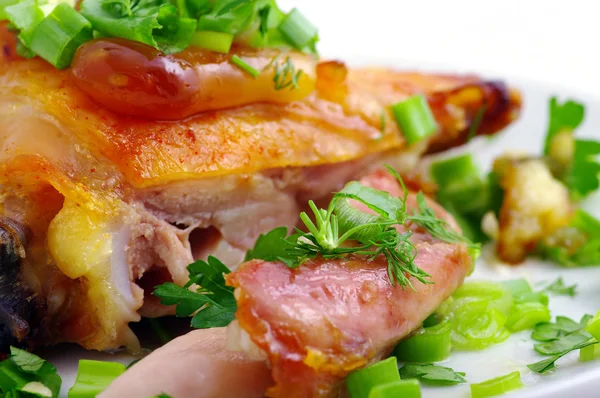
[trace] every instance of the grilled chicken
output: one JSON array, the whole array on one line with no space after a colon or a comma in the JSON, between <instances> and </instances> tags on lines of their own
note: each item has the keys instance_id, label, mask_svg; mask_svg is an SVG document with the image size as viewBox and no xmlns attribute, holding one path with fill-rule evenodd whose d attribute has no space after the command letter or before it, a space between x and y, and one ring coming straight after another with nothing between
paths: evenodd
<instances>
[{"instance_id":1,"label":"grilled chicken","mask_svg":"<svg viewBox=\"0 0 600 398\"><path fill-rule=\"evenodd\" d=\"M165 393L174 398L263 398L266 390L272 383L271 372L264 359L254 359L241 352L227 350L227 328L215 328L213 329L197 330L177 338L155 351L129 369L97 397L100 398L146 398Z\"/></svg>"},{"instance_id":2,"label":"grilled chicken","mask_svg":"<svg viewBox=\"0 0 600 398\"><path fill-rule=\"evenodd\" d=\"M29 302L40 316L20 316L29 332L16 336L31 343L75 342L89 349L107 349L125 346L135 351L137 340L127 325L143 316L159 316L171 313L148 294L158 284L171 280L181 285L187 281L186 265L212 253L234 270L260 233L282 225L292 227L307 199L322 200L351 180L357 179L385 162L407 173L423 153L437 151L465 142L471 122L485 103L487 109L477 132L492 135L517 117L520 106L520 94L497 82L486 82L477 77L409 73L378 69L349 69L339 62L319 62L305 54L236 48L231 51L264 72L256 81L228 63L230 55L218 55L191 48L180 54L165 56L146 46L115 39L94 40L79 48L71 68L59 71L40 59L23 59L15 54L15 37L2 25L0 30L0 214L31 232L26 242L13 242L13 247L24 247L26 255L21 264L19 279L32 295ZM416 93L425 95L440 126L436 135L416 145L408 147L388 109L389 105ZM284 68L288 56L302 73L295 90L272 88L276 68Z\"/></svg>"},{"instance_id":3,"label":"grilled chicken","mask_svg":"<svg viewBox=\"0 0 600 398\"><path fill-rule=\"evenodd\" d=\"M351 372L387 356L397 342L414 330L462 283L472 264L465 245L440 242L416 226L408 225L414 232L412 240L418 250L416 264L431 275L432 285L413 281L415 290L391 285L387 272L387 261L383 256L371 261L361 257L331 260L315 259L292 270L282 263L254 260L242 265L238 271L228 275L228 283L236 287L237 312L236 319L229 327L230 336L238 339L238 343L230 341L229 348L248 351L245 358L227 352L224 333L221 329L193 332L168 344L140 362L113 383L100 397L106 398L126 396L133 398L141 398L165 392L176 398L257 397L338 397L343 391L343 378ZM377 172L364 179L361 183L380 189L386 189L395 195L401 194L398 183L386 173ZM438 206L430 201L439 218L444 218L456 229L453 220ZM407 202L409 208L417 208L413 195ZM264 364L258 361L261 356L266 359L272 374ZM246 392L240 395L233 394L233 389ZM239 376L239 383L227 383ZM257 376L251 380L247 377L249 373ZM205 386L205 380L211 380L210 386ZM165 362L174 364L165 369ZM252 343L244 342L248 335Z\"/></svg>"}]
</instances>

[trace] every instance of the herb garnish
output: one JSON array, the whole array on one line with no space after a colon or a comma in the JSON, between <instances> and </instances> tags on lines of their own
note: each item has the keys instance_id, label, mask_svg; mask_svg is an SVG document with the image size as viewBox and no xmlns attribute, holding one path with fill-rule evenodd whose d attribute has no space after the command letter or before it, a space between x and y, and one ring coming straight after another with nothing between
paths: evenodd
<instances>
[{"instance_id":1,"label":"herb garnish","mask_svg":"<svg viewBox=\"0 0 600 398\"><path fill-rule=\"evenodd\" d=\"M548 155L550 148L550 142L554 136L563 131L572 132L583 122L585 114L585 106L582 104L572 100L569 100L561 104L558 101L557 97L551 97L549 104L549 121L547 133L544 145L544 154Z\"/></svg>"},{"instance_id":2,"label":"herb garnish","mask_svg":"<svg viewBox=\"0 0 600 398\"><path fill-rule=\"evenodd\" d=\"M308 232L298 231L285 239L286 228L278 228L259 238L254 249L249 251L246 260L257 258L269 261L281 261L290 267L297 267L307 260L319 256L326 259L343 258L350 254L365 256L371 260L383 254L388 261L388 275L391 283L412 287L410 276L423 283L430 283L428 274L414 264L417 253L415 247L410 241L412 231L398 232L394 226L404 224L408 221L415 223L439 239L451 243L465 243L472 249L472 253L476 255L478 246L449 228L446 222L437 218L427 203L422 193L417 196L419 210L410 216L405 208L408 191L399 175L392 169L388 167L389 171L397 178L404 191L404 197L395 197L386 192L364 186L357 182L351 182L341 191L335 194L327 209L319 209L312 200L308 202L315 221L305 212L299 215ZM375 214L366 213L350 205L347 200L356 200L372 210ZM359 244L349 248L345 243L351 241Z\"/></svg>"},{"instance_id":3,"label":"herb garnish","mask_svg":"<svg viewBox=\"0 0 600 398\"><path fill-rule=\"evenodd\" d=\"M574 151L572 159L565 173L559 177L563 182L567 186L572 197L577 200L581 199L600 188L600 162L596 158L600 153L600 142L594 140L578 139L573 140L574 146ZM569 100L563 103L559 103L556 97L552 97L549 103L549 109L550 115L549 124L544 146L544 154L551 157L552 153L551 149L553 140L557 135L562 134L573 135L575 130L583 122L585 115L585 105L572 100Z\"/></svg>"},{"instance_id":4,"label":"herb garnish","mask_svg":"<svg viewBox=\"0 0 600 398\"><path fill-rule=\"evenodd\" d=\"M315 223L305 211L299 215L308 232L298 231L289 237L287 227L276 228L258 238L253 249L248 251L245 260L260 259L267 261L280 261L292 268L298 267L306 260L321 257L326 259L343 258L350 254L365 256L370 259L383 255L388 261L388 275L391 283L413 288L410 276L425 284L430 283L428 274L414 264L417 252L410 240L412 231L398 232L394 226L401 225L410 220L440 239L452 243L465 243L470 246L476 246L460 235L450 230L448 224L437 218L421 193L417 198L419 209L414 215L407 214L406 203L408 191L399 175L388 166L389 171L397 178L404 191L404 197L395 197L386 192L352 182L334 196L327 209L319 209L312 200L308 203L314 215ZM156 287L153 293L166 305L176 305L176 315L182 317L193 315L192 326L196 328L204 328L226 326L234 319L237 306L233 293L233 288L226 286L223 275L229 273L229 269L215 257L210 256L207 261L198 261L188 266L190 281L183 287L168 282ZM348 199L356 200L376 213L369 214L353 207L348 203ZM350 240L359 244L352 247L344 245ZM195 292L189 289L194 285L199 286Z\"/></svg>"},{"instance_id":5,"label":"herb garnish","mask_svg":"<svg viewBox=\"0 0 600 398\"><path fill-rule=\"evenodd\" d=\"M170 282L165 283L156 287L153 294L161 299L161 303L165 305L176 305L176 315L180 317L187 317L194 314L191 324L196 328L207 328L227 326L235 317L237 307L232 288L225 285L224 274L231 272L224 264L213 256L209 256L208 261L198 260L187 267L190 279L186 285L182 287ZM189 290L192 285L198 286L195 291Z\"/></svg>"},{"instance_id":6,"label":"herb garnish","mask_svg":"<svg viewBox=\"0 0 600 398\"><path fill-rule=\"evenodd\" d=\"M54 398L58 396L62 382L61 378L57 373L56 367L39 357L26 351L10 346L10 357L0 363L0 391L6 396L10 396L19 397L21 392L31 394L36 396Z\"/></svg>"},{"instance_id":7,"label":"herb garnish","mask_svg":"<svg viewBox=\"0 0 600 398\"><path fill-rule=\"evenodd\" d=\"M289 56L286 59L281 65L279 62L279 55L272 62L275 69L275 73L273 79L275 86L275 90L281 90L290 87L290 91L299 88L298 82L303 72L301 69L297 71L293 62Z\"/></svg>"},{"instance_id":8,"label":"herb garnish","mask_svg":"<svg viewBox=\"0 0 600 398\"><path fill-rule=\"evenodd\" d=\"M469 127L467 138L467 142L470 142L477 134L482 122L487 108L487 104L483 103L479 108L473 118Z\"/></svg>"},{"instance_id":9,"label":"herb garnish","mask_svg":"<svg viewBox=\"0 0 600 398\"><path fill-rule=\"evenodd\" d=\"M534 345L534 349L538 352L544 355L553 355L549 358L526 366L532 370L539 373L543 373L553 368L556 361L565 355L575 350L583 348L598 343L591 335L584 330L585 326L593 316L585 314L579 323L576 322L567 317L557 316L555 323L542 323L537 325L532 334L532 339L543 342Z\"/></svg>"},{"instance_id":10,"label":"herb garnish","mask_svg":"<svg viewBox=\"0 0 600 398\"><path fill-rule=\"evenodd\" d=\"M557 340L572 333L578 332L584 329L587 323L593 316L585 314L582 318L580 322L576 322L567 317L561 316L557 316L554 323L541 323L535 326L531 336L533 340L544 342L553 341Z\"/></svg>"},{"instance_id":11,"label":"herb garnish","mask_svg":"<svg viewBox=\"0 0 600 398\"><path fill-rule=\"evenodd\" d=\"M560 353L553 356L549 358L532 364L527 365L528 368L535 372L539 373L543 373L554 368L556 361L572 351L596 344L599 342L593 339L588 341L571 347Z\"/></svg>"},{"instance_id":12,"label":"herb garnish","mask_svg":"<svg viewBox=\"0 0 600 398\"><path fill-rule=\"evenodd\" d=\"M565 285L564 281L562 277L558 277L555 281L551 283L547 286L542 289L543 292L548 292L557 295L566 295L572 297L576 295L577 284L569 286Z\"/></svg>"},{"instance_id":13,"label":"herb garnish","mask_svg":"<svg viewBox=\"0 0 600 398\"><path fill-rule=\"evenodd\" d=\"M167 54L180 52L191 45L215 51L228 52L230 47L223 45L227 40L230 44L233 40L255 47L270 47L295 49L300 41L307 45L299 50L314 53L318 35L315 27L296 9L287 14L280 11L274 0L220 0L216 1L200 0L82 0L79 11L65 3L47 5L45 1L39 0L9 1L0 2L0 21L7 20L18 34L18 52L23 56L30 57L38 55L60 69L70 66L75 52L79 46L95 37L116 37L151 45ZM296 86L300 73L289 69L292 83L285 79L279 82L286 87Z\"/></svg>"},{"instance_id":14,"label":"herb garnish","mask_svg":"<svg viewBox=\"0 0 600 398\"><path fill-rule=\"evenodd\" d=\"M410 379L414 378L418 379L424 383L436 385L453 385L467 382L465 381L465 372L456 372L451 368L430 364L406 364L401 368L399 370L401 379Z\"/></svg>"}]
</instances>

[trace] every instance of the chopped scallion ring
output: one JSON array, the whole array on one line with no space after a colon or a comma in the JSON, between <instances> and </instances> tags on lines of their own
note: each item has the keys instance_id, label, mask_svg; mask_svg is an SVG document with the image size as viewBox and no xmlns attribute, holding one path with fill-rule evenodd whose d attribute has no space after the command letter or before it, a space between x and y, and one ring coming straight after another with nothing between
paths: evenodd
<instances>
[{"instance_id":1,"label":"chopped scallion ring","mask_svg":"<svg viewBox=\"0 0 600 398\"><path fill-rule=\"evenodd\" d=\"M87 360L80 360L78 370L76 381L72 388L69 391L68 398L91 398L95 397L106 388L112 381L125 372L126 368L123 364L115 362Z\"/></svg>"},{"instance_id":2,"label":"chopped scallion ring","mask_svg":"<svg viewBox=\"0 0 600 398\"><path fill-rule=\"evenodd\" d=\"M233 34L211 31L197 31L193 36L190 45L195 46L217 52L222 53L228 53L231 47L234 38Z\"/></svg>"},{"instance_id":3,"label":"chopped scallion ring","mask_svg":"<svg viewBox=\"0 0 600 398\"><path fill-rule=\"evenodd\" d=\"M587 324L584 329L593 336L596 340L600 340L600 310Z\"/></svg>"},{"instance_id":4,"label":"chopped scallion ring","mask_svg":"<svg viewBox=\"0 0 600 398\"><path fill-rule=\"evenodd\" d=\"M465 181L480 180L480 172L478 167L473 158L472 154L467 154L462 155L437 161L432 163L430 168L430 172L436 183L443 189L458 183L464 185Z\"/></svg>"},{"instance_id":5,"label":"chopped scallion ring","mask_svg":"<svg viewBox=\"0 0 600 398\"><path fill-rule=\"evenodd\" d=\"M594 345L589 345L579 349L580 352L579 359L581 362L585 362L593 360L600 358L600 344L592 344Z\"/></svg>"},{"instance_id":6,"label":"chopped scallion ring","mask_svg":"<svg viewBox=\"0 0 600 398\"><path fill-rule=\"evenodd\" d=\"M40 56L60 70L69 66L78 47L85 42L92 39L92 27L91 23L73 8L65 3L61 3L36 27L32 34L30 47L32 51Z\"/></svg>"},{"instance_id":7,"label":"chopped scallion ring","mask_svg":"<svg viewBox=\"0 0 600 398\"><path fill-rule=\"evenodd\" d=\"M372 388L367 398L394 398L398 397L407 398L419 398L421 397L419 381L415 379L411 379L407 380L404 380L378 385Z\"/></svg>"},{"instance_id":8,"label":"chopped scallion ring","mask_svg":"<svg viewBox=\"0 0 600 398\"><path fill-rule=\"evenodd\" d=\"M391 357L375 364L352 373L346 378L346 384L351 398L369 398L372 389L377 386L401 381L398 368L396 357Z\"/></svg>"},{"instance_id":9,"label":"chopped scallion ring","mask_svg":"<svg viewBox=\"0 0 600 398\"><path fill-rule=\"evenodd\" d=\"M256 78L260 75L260 71L250 65L243 60L243 59L236 55L232 55L231 62L236 66L253 77Z\"/></svg>"},{"instance_id":10,"label":"chopped scallion ring","mask_svg":"<svg viewBox=\"0 0 600 398\"><path fill-rule=\"evenodd\" d=\"M533 293L531 286L525 279L516 279L512 280L507 280L500 283L509 290L514 297L530 293Z\"/></svg>"},{"instance_id":11,"label":"chopped scallion ring","mask_svg":"<svg viewBox=\"0 0 600 398\"><path fill-rule=\"evenodd\" d=\"M296 9L292 9L279 26L280 31L297 49L301 50L310 45L317 38L318 32L317 28L301 13Z\"/></svg>"},{"instance_id":12,"label":"chopped scallion ring","mask_svg":"<svg viewBox=\"0 0 600 398\"><path fill-rule=\"evenodd\" d=\"M415 95L405 100L392 105L391 109L395 117L397 124L402 131L409 145L417 143L432 135L437 131L438 127L437 123L427 102L424 96L420 95Z\"/></svg>"},{"instance_id":13,"label":"chopped scallion ring","mask_svg":"<svg viewBox=\"0 0 600 398\"><path fill-rule=\"evenodd\" d=\"M506 327L512 332L516 332L533 328L538 324L544 322L549 322L551 318L550 311L547 306L539 302L523 302L514 305L506 323Z\"/></svg>"},{"instance_id":14,"label":"chopped scallion ring","mask_svg":"<svg viewBox=\"0 0 600 398\"><path fill-rule=\"evenodd\" d=\"M483 398L501 395L509 391L510 391L524 387L519 372L515 370L515 372L479 383L470 385L471 389L472 398Z\"/></svg>"},{"instance_id":15,"label":"chopped scallion ring","mask_svg":"<svg viewBox=\"0 0 600 398\"><path fill-rule=\"evenodd\" d=\"M428 363L441 361L445 359L450 355L451 349L451 345L452 323L447 317L439 323L430 327L424 327L409 338L399 343L394 350L394 355L401 361L421 363Z\"/></svg>"}]
</instances>

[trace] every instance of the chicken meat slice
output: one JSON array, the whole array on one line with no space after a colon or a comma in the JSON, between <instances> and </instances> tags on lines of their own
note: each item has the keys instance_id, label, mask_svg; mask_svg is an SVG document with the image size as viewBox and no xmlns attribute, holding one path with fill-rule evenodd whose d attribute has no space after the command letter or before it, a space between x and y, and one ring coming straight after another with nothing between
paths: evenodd
<instances>
[{"instance_id":1,"label":"chicken meat slice","mask_svg":"<svg viewBox=\"0 0 600 398\"><path fill-rule=\"evenodd\" d=\"M222 380L234 380L239 370L240 385L248 388L248 397L340 397L344 392L344 379L349 373L386 357L397 343L411 333L458 288L473 265L465 245L441 242L414 225L407 225L414 233L412 241L417 249L416 265L431 275L431 285L412 280L414 290L391 284L387 272L387 261L383 256L371 261L362 257L326 260L322 259L309 260L293 270L280 262L253 260L242 265L239 270L227 275L227 280L234 288L238 307L235 321L229 326L233 336L251 340L251 345L243 341L228 346L246 350L246 361L258 367L257 358L266 357L264 372L250 383L244 373L250 371L236 366L238 359L230 359L232 367L224 366L220 359L214 366L204 360L212 351L194 349L206 345L205 339L210 340L211 332L193 332L184 338L177 339L146 358L115 381L102 396L106 398L124 396L135 398L166 392L176 398L200 397L204 398L229 397L231 386L223 384ZM361 181L366 185L390 190L394 194L400 194L398 183L386 173L378 172ZM430 202L437 215L451 222L452 218L438 206ZM220 358L228 358L227 346L222 342ZM166 360L178 363L173 369L165 368ZM414 195L408 199L409 208L415 208ZM181 356L171 355L167 358L166 352L181 352ZM204 386L208 376L213 384ZM154 380L152 374L165 373ZM257 385L263 386L264 390L255 391Z\"/></svg>"}]
</instances>

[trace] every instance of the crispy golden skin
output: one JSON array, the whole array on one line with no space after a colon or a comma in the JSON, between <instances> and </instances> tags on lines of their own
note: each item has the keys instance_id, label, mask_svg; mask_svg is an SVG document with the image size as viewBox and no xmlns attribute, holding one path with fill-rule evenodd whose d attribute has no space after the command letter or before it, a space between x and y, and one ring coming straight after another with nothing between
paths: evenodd
<instances>
[{"instance_id":1,"label":"crispy golden skin","mask_svg":"<svg viewBox=\"0 0 600 398\"><path fill-rule=\"evenodd\" d=\"M465 141L468 128L481 106L486 103L486 112L478 134L489 134L499 130L517 117L520 106L520 95L498 83L486 82L475 76L452 76L397 72L383 69L363 69L347 70L342 64L335 62L321 63L317 69L317 91L302 100L285 105L261 103L230 109L206 112L177 122L158 122L117 115L96 104L73 84L68 70L59 71L39 59L23 60L12 55L13 49L4 32L4 56L0 58L1 97L23 100L47 115L70 132L79 144L91 149L95 155L104 156L119 169L128 183L135 187L143 187L182 179L201 178L232 173L245 173L280 167L301 167L336 163L363 157L369 154L404 148L406 144L386 107L416 93L426 94L441 128L430 144L431 150L438 151ZM382 140L382 116L385 112L387 119Z\"/></svg>"}]
</instances>

